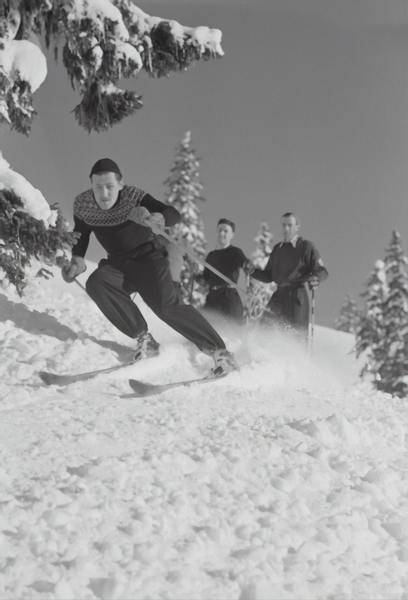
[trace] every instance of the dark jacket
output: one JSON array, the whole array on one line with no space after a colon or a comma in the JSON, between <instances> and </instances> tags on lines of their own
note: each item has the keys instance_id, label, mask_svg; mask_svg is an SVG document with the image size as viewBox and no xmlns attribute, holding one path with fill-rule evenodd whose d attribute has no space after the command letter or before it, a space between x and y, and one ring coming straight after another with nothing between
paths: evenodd
<instances>
[{"instance_id":1,"label":"dark jacket","mask_svg":"<svg viewBox=\"0 0 408 600\"><path fill-rule=\"evenodd\" d=\"M266 283L274 282L279 286L298 286L304 284L312 276L317 276L321 282L328 277L328 272L322 261L318 252L311 241L298 237L294 247L291 242L286 243L280 242L274 246L267 263L264 269L256 269L252 275L253 278Z\"/></svg>"}]
</instances>

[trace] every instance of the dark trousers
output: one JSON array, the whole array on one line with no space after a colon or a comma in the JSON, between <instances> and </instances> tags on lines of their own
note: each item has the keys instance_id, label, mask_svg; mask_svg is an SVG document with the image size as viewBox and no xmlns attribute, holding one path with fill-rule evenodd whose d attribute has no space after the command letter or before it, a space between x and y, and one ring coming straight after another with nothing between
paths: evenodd
<instances>
[{"instance_id":1,"label":"dark trousers","mask_svg":"<svg viewBox=\"0 0 408 600\"><path fill-rule=\"evenodd\" d=\"M207 296L204 309L215 311L240 324L242 324L244 320L244 311L241 299L236 289L227 287L222 287L210 290Z\"/></svg>"},{"instance_id":2,"label":"dark trousers","mask_svg":"<svg viewBox=\"0 0 408 600\"><path fill-rule=\"evenodd\" d=\"M271 320L285 326L289 325L301 333L307 335L309 323L310 307L308 293L304 286L291 287L287 286L278 289L273 295L267 306L267 308L262 319L265 323Z\"/></svg>"},{"instance_id":3,"label":"dark trousers","mask_svg":"<svg viewBox=\"0 0 408 600\"><path fill-rule=\"evenodd\" d=\"M174 284L171 277L167 258L161 250L156 249L143 256L114 264L107 260L101 261L97 269L91 274L86 283L87 292L110 322L122 332L132 338L136 337L147 330L147 324L140 311L130 297L131 293L138 292L149 307L154 311L156 315L174 329L196 345L201 351L209 353L217 349L225 349L225 345L222 339L201 314L193 306L181 304Z\"/></svg>"}]
</instances>

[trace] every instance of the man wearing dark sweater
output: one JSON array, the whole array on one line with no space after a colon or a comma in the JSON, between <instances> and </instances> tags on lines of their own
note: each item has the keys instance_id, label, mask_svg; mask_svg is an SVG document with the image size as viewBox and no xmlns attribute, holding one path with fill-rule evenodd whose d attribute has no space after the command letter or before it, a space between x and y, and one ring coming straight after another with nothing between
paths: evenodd
<instances>
[{"instance_id":1,"label":"man wearing dark sweater","mask_svg":"<svg viewBox=\"0 0 408 600\"><path fill-rule=\"evenodd\" d=\"M276 290L269 302L263 318L264 321L273 320L277 321L284 325L289 325L306 335L308 330L310 309L308 293L306 287L315 288L328 277L328 272L323 263L318 252L312 243L299 236L299 223L296 217L291 211L282 216L281 221L283 236L283 241L275 245L264 269L256 269L252 271L251 276L259 281L276 284Z\"/></svg>"},{"instance_id":2,"label":"man wearing dark sweater","mask_svg":"<svg viewBox=\"0 0 408 600\"><path fill-rule=\"evenodd\" d=\"M196 345L200 350L213 357L215 365L212 372L219 374L233 370L236 366L233 356L226 350L224 342L202 315L191 306L180 304L171 276L166 252L156 236L154 219L149 220L151 213L162 213L166 226L171 226L180 221L180 215L176 209L157 200L137 187L124 185L121 172L117 164L107 157L95 162L90 174L91 188L77 196L74 203L74 231L80 235L72 250L72 261L63 267L62 274L65 281L70 282L86 269L84 258L92 231L107 253L107 258L100 261L97 269L91 274L86 283L86 291L103 313L117 329L136 340L135 360L158 355L159 345L148 331L147 323L131 298L131 293L138 292L146 303L161 319Z\"/></svg>"},{"instance_id":3,"label":"man wearing dark sweater","mask_svg":"<svg viewBox=\"0 0 408 600\"><path fill-rule=\"evenodd\" d=\"M217 269L235 283L239 282L238 281L240 270L244 268L248 261L242 250L236 246L230 245L235 233L235 224L228 219L223 218L218 221L217 228L217 248L209 253L206 258L206 262ZM243 307L241 299L236 289L230 286L210 270L206 268L203 273L203 278L209 289L204 308L209 310L215 311L242 325L244 314Z\"/></svg>"}]
</instances>

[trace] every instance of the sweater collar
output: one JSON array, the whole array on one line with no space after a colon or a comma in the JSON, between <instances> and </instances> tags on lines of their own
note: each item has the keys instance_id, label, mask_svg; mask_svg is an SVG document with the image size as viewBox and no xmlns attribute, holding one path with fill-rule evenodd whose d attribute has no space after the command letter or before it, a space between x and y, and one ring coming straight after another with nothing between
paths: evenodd
<instances>
[{"instance_id":1,"label":"sweater collar","mask_svg":"<svg viewBox=\"0 0 408 600\"><path fill-rule=\"evenodd\" d=\"M280 248L286 243L288 243L292 244L293 247L296 248L297 243L300 238L299 234L298 236L297 234L290 242L286 242L282 241L279 246Z\"/></svg>"}]
</instances>

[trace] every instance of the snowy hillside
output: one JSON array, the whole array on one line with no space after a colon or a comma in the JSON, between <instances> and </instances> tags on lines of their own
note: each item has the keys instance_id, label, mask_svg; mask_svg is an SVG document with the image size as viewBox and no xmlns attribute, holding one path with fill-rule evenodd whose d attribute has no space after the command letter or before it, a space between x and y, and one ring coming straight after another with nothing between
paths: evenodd
<instances>
[{"instance_id":1,"label":"snowy hillside","mask_svg":"<svg viewBox=\"0 0 408 600\"><path fill-rule=\"evenodd\" d=\"M131 341L114 330L78 286L65 284L56 271L54 280L32 279L22 300L10 289L0 292L1 373L0 384L0 598L93 599L246 600L408 598L408 529L407 406L403 401L371 391L356 379L358 370L352 354L353 339L349 335L317 327L313 358L308 357L294 341L255 330L240 340L236 332L222 331L242 365L240 372L206 386L179 389L151 398L120 398L129 392L127 377L163 382L207 372L211 362L146 311L154 335L162 345L162 356L92 380L63 387L44 387L37 374L42 368L66 374L108 366L132 356Z\"/></svg>"}]
</instances>

